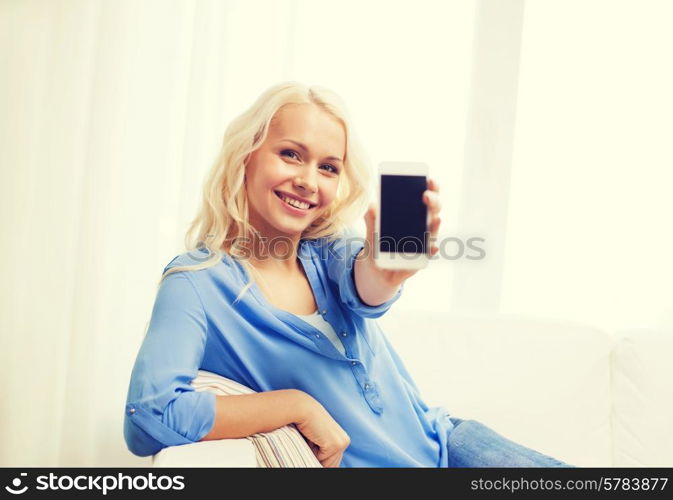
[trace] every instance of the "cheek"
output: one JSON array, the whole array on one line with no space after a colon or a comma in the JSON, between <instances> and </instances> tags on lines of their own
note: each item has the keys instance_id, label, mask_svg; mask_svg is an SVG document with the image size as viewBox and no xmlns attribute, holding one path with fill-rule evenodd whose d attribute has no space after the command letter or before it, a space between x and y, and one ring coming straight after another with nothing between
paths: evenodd
<instances>
[{"instance_id":1,"label":"cheek","mask_svg":"<svg viewBox=\"0 0 673 500\"><path fill-rule=\"evenodd\" d=\"M255 178L255 185L259 187L264 186L272 186L281 182L287 176L286 173L287 168L284 162L274 154L270 153L260 153L255 158L254 164L247 175L251 176Z\"/></svg>"},{"instance_id":2,"label":"cheek","mask_svg":"<svg viewBox=\"0 0 673 500\"><path fill-rule=\"evenodd\" d=\"M248 201L250 204L258 209L265 203L265 198L268 192L269 188L266 183L265 177L258 175L260 173L255 171L255 175L248 177L246 181L246 193Z\"/></svg>"},{"instance_id":3,"label":"cheek","mask_svg":"<svg viewBox=\"0 0 673 500\"><path fill-rule=\"evenodd\" d=\"M266 175L256 179L254 183L249 186L249 193L257 199L261 203L273 195L273 190L277 189L279 185L282 185L282 180L276 176L270 175Z\"/></svg>"},{"instance_id":4,"label":"cheek","mask_svg":"<svg viewBox=\"0 0 673 500\"><path fill-rule=\"evenodd\" d=\"M322 205L326 206L333 202L336 198L338 187L338 182L332 182L323 187L322 192Z\"/></svg>"}]
</instances>

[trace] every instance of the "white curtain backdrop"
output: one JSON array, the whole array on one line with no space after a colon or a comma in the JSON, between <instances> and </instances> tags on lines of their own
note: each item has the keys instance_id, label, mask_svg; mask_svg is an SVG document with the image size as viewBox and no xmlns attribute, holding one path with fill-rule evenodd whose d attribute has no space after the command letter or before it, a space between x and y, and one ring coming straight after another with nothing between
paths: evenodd
<instances>
[{"instance_id":1,"label":"white curtain backdrop","mask_svg":"<svg viewBox=\"0 0 673 500\"><path fill-rule=\"evenodd\" d=\"M464 137L465 108L470 69L474 4L468 1L370 2L266 1L190 1L0 0L0 198L3 208L0 265L3 278L0 316L2 392L0 399L0 466L144 466L150 463L127 452L122 433L123 410L131 367L147 326L161 270L182 248L184 232L196 209L203 178L215 156L227 123L270 85L288 79L329 86L348 102L373 163L391 158L427 161L443 188L446 233L455 222ZM437 264L437 273L428 273L399 306L447 308L451 266ZM423 293L427 287L438 287L448 293Z\"/></svg>"},{"instance_id":2,"label":"white curtain backdrop","mask_svg":"<svg viewBox=\"0 0 673 500\"><path fill-rule=\"evenodd\" d=\"M0 0L0 201L2 205L0 259L0 375L0 466L147 466L150 459L131 456L123 441L122 420L131 369L150 317L161 269L183 249L183 235L197 208L203 179L217 152L226 125L269 86L285 79L327 86L344 96L375 167L382 160L426 161L442 188L442 237L487 235L484 261L440 260L408 281L396 310L422 309L458 312L500 312L572 319L604 328L673 326L673 239L670 228L673 183L671 69L673 5L666 0L600 0L560 2L551 0L322 1L314 0Z\"/></svg>"},{"instance_id":3,"label":"white curtain backdrop","mask_svg":"<svg viewBox=\"0 0 673 500\"><path fill-rule=\"evenodd\" d=\"M670 192L673 186L673 66L670 61L673 44L673 2L666 0L627 1L600 0L582 1L535 0L526 3L519 81L519 92L501 306L501 311L575 320L609 330L632 328L673 329L673 197Z\"/></svg>"}]
</instances>

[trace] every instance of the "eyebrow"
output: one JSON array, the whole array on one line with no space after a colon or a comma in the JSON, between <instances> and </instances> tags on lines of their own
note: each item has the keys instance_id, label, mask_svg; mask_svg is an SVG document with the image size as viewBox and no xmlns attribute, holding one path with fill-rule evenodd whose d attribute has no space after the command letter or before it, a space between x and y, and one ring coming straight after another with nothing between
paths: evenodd
<instances>
[{"instance_id":1,"label":"eyebrow","mask_svg":"<svg viewBox=\"0 0 673 500\"><path fill-rule=\"evenodd\" d=\"M292 139L282 139L281 141L291 142L292 143L296 145L305 152L309 152L308 148L303 144L299 142ZM337 161L343 163L343 160L337 157L333 156L330 156L323 159Z\"/></svg>"}]
</instances>

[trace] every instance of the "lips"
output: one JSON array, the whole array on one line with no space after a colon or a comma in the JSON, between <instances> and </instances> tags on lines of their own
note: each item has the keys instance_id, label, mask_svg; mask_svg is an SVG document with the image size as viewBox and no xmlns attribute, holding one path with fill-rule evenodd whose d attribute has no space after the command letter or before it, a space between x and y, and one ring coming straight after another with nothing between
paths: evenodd
<instances>
[{"instance_id":1,"label":"lips","mask_svg":"<svg viewBox=\"0 0 673 500\"><path fill-rule=\"evenodd\" d=\"M302 210L307 211L314 208L318 205L303 198L299 197L280 191L274 191L277 197L287 205L298 210ZM284 200L283 198L292 200L300 202L303 204L307 204L309 206L306 208L301 208L293 205Z\"/></svg>"}]
</instances>

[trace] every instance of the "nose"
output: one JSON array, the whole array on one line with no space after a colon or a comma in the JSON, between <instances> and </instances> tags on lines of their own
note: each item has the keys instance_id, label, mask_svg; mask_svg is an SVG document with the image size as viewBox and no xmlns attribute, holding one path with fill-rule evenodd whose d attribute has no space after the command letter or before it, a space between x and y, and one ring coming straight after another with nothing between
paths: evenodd
<instances>
[{"instance_id":1,"label":"nose","mask_svg":"<svg viewBox=\"0 0 673 500\"><path fill-rule=\"evenodd\" d=\"M297 174L294 180L295 186L301 188L302 190L312 194L317 191L317 174L316 170L313 166L309 164Z\"/></svg>"}]
</instances>

